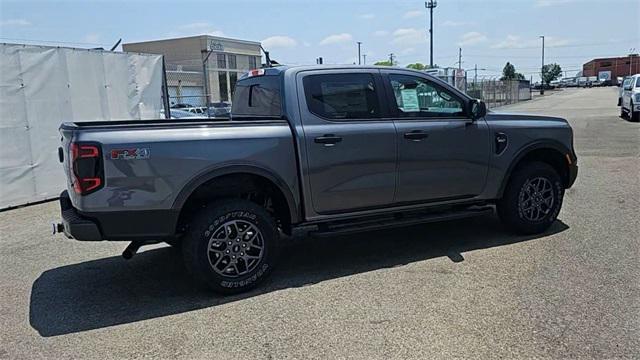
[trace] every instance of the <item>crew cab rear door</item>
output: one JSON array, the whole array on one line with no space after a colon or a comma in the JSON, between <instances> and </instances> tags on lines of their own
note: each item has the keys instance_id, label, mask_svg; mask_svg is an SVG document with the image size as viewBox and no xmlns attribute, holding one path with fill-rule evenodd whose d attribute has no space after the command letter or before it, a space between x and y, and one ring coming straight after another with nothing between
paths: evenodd
<instances>
[{"instance_id":1,"label":"crew cab rear door","mask_svg":"<svg viewBox=\"0 0 640 360\"><path fill-rule=\"evenodd\" d=\"M393 121L382 116L386 111L383 100L384 92L379 71L368 69L346 69L344 70L323 70L301 71L297 76L298 95L307 162L306 179L314 211L319 214L328 214L346 212L355 210L387 206L393 203L396 175L396 134Z\"/></svg>"},{"instance_id":2,"label":"crew cab rear door","mask_svg":"<svg viewBox=\"0 0 640 360\"><path fill-rule=\"evenodd\" d=\"M485 186L490 150L488 127L484 119L472 121L467 115L465 98L440 82L432 81L429 76L414 73L383 69L382 73L388 96L388 101L397 131L398 152L398 179L395 203L413 203L470 198L480 194Z\"/></svg>"}]
</instances>

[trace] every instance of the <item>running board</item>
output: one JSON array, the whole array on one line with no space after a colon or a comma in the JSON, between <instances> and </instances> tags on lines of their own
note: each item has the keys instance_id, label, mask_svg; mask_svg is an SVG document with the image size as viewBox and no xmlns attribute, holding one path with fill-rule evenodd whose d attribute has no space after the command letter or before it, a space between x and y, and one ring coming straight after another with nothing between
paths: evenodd
<instances>
[{"instance_id":1,"label":"running board","mask_svg":"<svg viewBox=\"0 0 640 360\"><path fill-rule=\"evenodd\" d=\"M318 230L309 232L310 236L317 237L334 236L383 229L408 226L419 224L459 219L486 215L494 213L494 208L490 206L485 206L481 207L475 207L462 210L457 210L438 212L420 212L396 214L390 217L380 217L352 222L321 224Z\"/></svg>"}]
</instances>

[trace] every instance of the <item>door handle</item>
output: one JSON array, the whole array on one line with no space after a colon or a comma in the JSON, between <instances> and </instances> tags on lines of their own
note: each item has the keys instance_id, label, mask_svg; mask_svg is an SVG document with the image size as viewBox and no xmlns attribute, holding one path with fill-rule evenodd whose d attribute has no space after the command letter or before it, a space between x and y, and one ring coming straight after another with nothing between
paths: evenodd
<instances>
[{"instance_id":1,"label":"door handle","mask_svg":"<svg viewBox=\"0 0 640 360\"><path fill-rule=\"evenodd\" d=\"M424 131L420 130L414 130L412 131L404 134L404 138L410 140L415 141L419 141L428 137L430 135Z\"/></svg>"},{"instance_id":2,"label":"door handle","mask_svg":"<svg viewBox=\"0 0 640 360\"><path fill-rule=\"evenodd\" d=\"M325 135L317 137L314 140L315 143L323 144L326 146L333 146L337 143L341 142L342 141L342 137L337 136L333 134L325 134Z\"/></svg>"}]
</instances>

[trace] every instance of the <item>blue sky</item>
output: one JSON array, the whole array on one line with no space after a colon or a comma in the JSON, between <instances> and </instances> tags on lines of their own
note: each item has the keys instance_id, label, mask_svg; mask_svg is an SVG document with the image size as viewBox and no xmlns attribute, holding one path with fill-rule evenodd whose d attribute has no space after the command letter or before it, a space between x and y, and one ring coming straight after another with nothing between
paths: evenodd
<instances>
[{"instance_id":1,"label":"blue sky","mask_svg":"<svg viewBox=\"0 0 640 360\"><path fill-rule=\"evenodd\" d=\"M1 0L0 5L0 41L83 47L109 47L120 38L128 42L204 34L262 41L274 59L287 64L311 64L321 55L327 63L352 63L357 61L356 41L361 41L367 63L388 59L389 53L393 53L401 66L414 62L428 63L427 14L423 1L338 1L334 0L316 1L166 1L11 1ZM640 0L521 0L501 1L439 0L434 13L434 62L441 66L457 66L458 47L462 47L463 68L473 68L477 63L480 76L497 76L507 60L513 63L518 71L536 79L540 63L540 34L546 37L546 63L557 62L572 76L585 62L595 57L626 55L633 46L640 52Z\"/></svg>"}]
</instances>

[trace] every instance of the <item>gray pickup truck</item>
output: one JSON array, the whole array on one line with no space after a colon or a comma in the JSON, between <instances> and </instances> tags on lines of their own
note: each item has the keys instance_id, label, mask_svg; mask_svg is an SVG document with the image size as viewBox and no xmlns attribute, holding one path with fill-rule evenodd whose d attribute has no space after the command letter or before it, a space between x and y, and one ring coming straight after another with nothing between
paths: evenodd
<instances>
[{"instance_id":1,"label":"gray pickup truck","mask_svg":"<svg viewBox=\"0 0 640 360\"><path fill-rule=\"evenodd\" d=\"M571 126L562 118L487 112L484 103L471 98L442 81L421 72L397 68L373 67L306 66L269 68L251 71L236 83L230 120L167 120L65 123L61 125L62 143L59 153L68 177L68 190L60 195L62 222L54 228L72 238L84 241L131 240L123 255L129 259L141 245L164 242L181 248L186 266L196 279L222 294L240 292L258 284L274 267L280 237L297 233L319 236L348 233L497 213L509 230L530 235L544 231L557 219L565 191L576 180L577 168Z\"/></svg>"}]
</instances>

